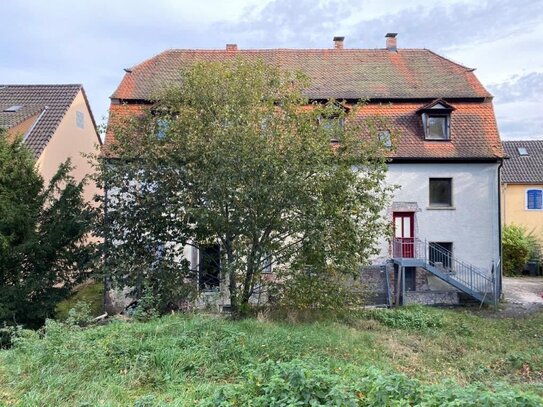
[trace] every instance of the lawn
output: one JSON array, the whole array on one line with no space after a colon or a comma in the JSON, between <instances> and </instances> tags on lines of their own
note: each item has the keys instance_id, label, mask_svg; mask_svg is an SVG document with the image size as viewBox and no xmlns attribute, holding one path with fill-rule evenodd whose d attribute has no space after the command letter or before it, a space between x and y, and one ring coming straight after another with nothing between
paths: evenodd
<instances>
[{"instance_id":1,"label":"lawn","mask_svg":"<svg viewBox=\"0 0 543 407\"><path fill-rule=\"evenodd\" d=\"M398 310L378 310L352 314L346 317L302 323L275 322L262 318L234 321L211 315L171 315L147 322L117 320L103 326L81 328L50 321L41 332L23 331L12 349L0 351L0 404L31 406L85 406L96 405L115 406L256 405L376 405L543 405L543 313L520 319L501 319L484 317L467 311L415 307Z\"/></svg>"}]
</instances>

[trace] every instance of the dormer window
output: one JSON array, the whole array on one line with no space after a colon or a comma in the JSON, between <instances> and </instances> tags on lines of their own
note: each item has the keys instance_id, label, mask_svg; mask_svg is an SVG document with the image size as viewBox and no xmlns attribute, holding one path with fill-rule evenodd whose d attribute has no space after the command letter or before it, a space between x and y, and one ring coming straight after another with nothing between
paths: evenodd
<instances>
[{"instance_id":1,"label":"dormer window","mask_svg":"<svg viewBox=\"0 0 543 407\"><path fill-rule=\"evenodd\" d=\"M383 130L378 132L378 137L379 141L383 144L383 146L389 149L393 147L392 146L391 134L389 130Z\"/></svg>"},{"instance_id":2,"label":"dormer window","mask_svg":"<svg viewBox=\"0 0 543 407\"><path fill-rule=\"evenodd\" d=\"M329 117L324 117L320 116L319 119L319 123L321 127L329 136L331 141L336 143L340 141L341 135L343 133L345 125L345 121L344 117L335 116Z\"/></svg>"},{"instance_id":3,"label":"dormer window","mask_svg":"<svg viewBox=\"0 0 543 407\"><path fill-rule=\"evenodd\" d=\"M429 140L447 140L450 138L449 133L449 115L442 115L428 114L426 119L425 134L425 138Z\"/></svg>"},{"instance_id":4,"label":"dormer window","mask_svg":"<svg viewBox=\"0 0 543 407\"><path fill-rule=\"evenodd\" d=\"M419 110L419 112L422 116L422 120L424 129L424 135L426 140L451 140L450 129L450 123L451 113L454 109L452 106L442 100L439 99L435 101Z\"/></svg>"}]
</instances>

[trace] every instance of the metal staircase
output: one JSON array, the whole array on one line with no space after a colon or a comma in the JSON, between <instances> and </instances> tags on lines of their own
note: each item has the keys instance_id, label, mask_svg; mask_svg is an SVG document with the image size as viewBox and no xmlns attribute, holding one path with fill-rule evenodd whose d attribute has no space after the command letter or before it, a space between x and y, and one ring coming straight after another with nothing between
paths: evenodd
<instances>
[{"instance_id":1,"label":"metal staircase","mask_svg":"<svg viewBox=\"0 0 543 407\"><path fill-rule=\"evenodd\" d=\"M438 244L429 242L414 238L395 238L393 244L393 262L401 267L420 267L446 282L460 291L465 293L482 303L497 304L499 292L494 267L488 272L459 259L448 250Z\"/></svg>"}]
</instances>

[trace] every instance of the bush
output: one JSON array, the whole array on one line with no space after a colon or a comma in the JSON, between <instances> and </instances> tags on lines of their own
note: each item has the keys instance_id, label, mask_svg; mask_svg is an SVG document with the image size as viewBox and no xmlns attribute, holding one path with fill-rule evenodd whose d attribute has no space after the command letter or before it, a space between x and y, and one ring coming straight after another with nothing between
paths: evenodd
<instances>
[{"instance_id":1,"label":"bush","mask_svg":"<svg viewBox=\"0 0 543 407\"><path fill-rule=\"evenodd\" d=\"M270 296L273 306L292 311L310 311L340 312L363 305L366 291L365 287L353 278L349 277L337 272L327 270L326 272L316 273L300 272L285 278L279 272L277 281L270 286Z\"/></svg>"},{"instance_id":2,"label":"bush","mask_svg":"<svg viewBox=\"0 0 543 407\"><path fill-rule=\"evenodd\" d=\"M491 390L478 386L461 387L451 382L444 385L425 385L402 374L384 373L374 367L360 368L350 365L337 366L309 361L294 360L287 362L277 362L269 361L257 367L250 367L246 373L246 381L241 384L231 384L223 387L212 396L202 400L200 405L206 407L216 406L227 407L251 405L255 407L294 406L386 406L391 405L448 406L540 406L541 399L534 395L530 395L511 390Z\"/></svg>"},{"instance_id":3,"label":"bush","mask_svg":"<svg viewBox=\"0 0 543 407\"><path fill-rule=\"evenodd\" d=\"M386 326L393 328L398 328L419 330L429 328L438 328L444 326L443 316L441 312L430 308L418 305L392 309L387 309L369 310L365 312L368 317L377 321Z\"/></svg>"},{"instance_id":4,"label":"bush","mask_svg":"<svg viewBox=\"0 0 543 407\"><path fill-rule=\"evenodd\" d=\"M532 259L539 260L541 250L539 241L533 234L528 232L524 227L516 225L508 225L503 228L502 244L503 248L503 267L504 275L510 276L521 275L524 267L528 260Z\"/></svg>"}]
</instances>

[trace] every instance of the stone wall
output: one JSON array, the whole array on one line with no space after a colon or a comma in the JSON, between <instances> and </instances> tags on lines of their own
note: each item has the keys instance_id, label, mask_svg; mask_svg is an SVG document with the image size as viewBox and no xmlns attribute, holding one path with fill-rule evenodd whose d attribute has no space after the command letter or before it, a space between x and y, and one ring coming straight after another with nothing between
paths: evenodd
<instances>
[{"instance_id":1,"label":"stone wall","mask_svg":"<svg viewBox=\"0 0 543 407\"><path fill-rule=\"evenodd\" d=\"M411 292L405 292L404 305L413 304L422 304L426 305L441 304L459 304L458 292L454 291L411 291Z\"/></svg>"}]
</instances>

